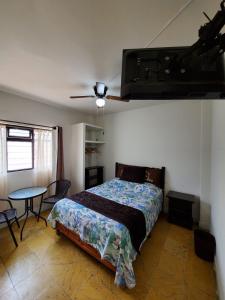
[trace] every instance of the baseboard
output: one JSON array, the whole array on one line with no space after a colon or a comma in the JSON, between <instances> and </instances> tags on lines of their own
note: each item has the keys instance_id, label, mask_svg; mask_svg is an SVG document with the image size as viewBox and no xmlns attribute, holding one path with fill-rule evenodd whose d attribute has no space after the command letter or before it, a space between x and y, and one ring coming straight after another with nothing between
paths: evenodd
<instances>
[{"instance_id":1,"label":"baseboard","mask_svg":"<svg viewBox=\"0 0 225 300\"><path fill-rule=\"evenodd\" d=\"M225 293L223 285L223 281L221 277L220 267L219 266L217 256L215 256L214 267L216 275L217 287L217 295L219 300L224 300L225 298Z\"/></svg>"}]
</instances>

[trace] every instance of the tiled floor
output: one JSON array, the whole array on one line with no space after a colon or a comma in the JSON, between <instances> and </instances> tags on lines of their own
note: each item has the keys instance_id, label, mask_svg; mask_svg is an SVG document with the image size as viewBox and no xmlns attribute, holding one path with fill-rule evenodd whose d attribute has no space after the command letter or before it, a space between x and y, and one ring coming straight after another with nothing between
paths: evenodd
<instances>
[{"instance_id":1,"label":"tiled floor","mask_svg":"<svg viewBox=\"0 0 225 300\"><path fill-rule=\"evenodd\" d=\"M69 300L73 299L86 300L90 299L101 300L124 300L128 299L153 300L209 300L216 299L216 289L215 276L212 265L196 257L193 250L193 232L174 225L168 224L164 218L160 218L153 231L151 238L146 241L141 254L135 263L135 269L137 284L135 288L131 290L118 288L114 284L114 278L113 274L86 254L66 238L58 237L50 227L46 228L43 222L36 223L35 218L30 218L24 232L24 241L19 243L19 247L16 249L6 229L0 230L0 299L6 300L15 299L39 299ZM19 241L18 229L16 235Z\"/></svg>"}]
</instances>

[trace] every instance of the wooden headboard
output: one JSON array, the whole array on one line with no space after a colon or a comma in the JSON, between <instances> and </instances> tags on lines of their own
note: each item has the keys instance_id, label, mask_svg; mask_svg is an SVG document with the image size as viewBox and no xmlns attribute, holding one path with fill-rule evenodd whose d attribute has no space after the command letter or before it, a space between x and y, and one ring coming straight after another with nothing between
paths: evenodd
<instances>
[{"instance_id":1,"label":"wooden headboard","mask_svg":"<svg viewBox=\"0 0 225 300\"><path fill-rule=\"evenodd\" d=\"M165 180L165 167L160 168L146 167L146 182L149 182L154 184L160 188L162 189L164 196ZM120 177L122 173L124 167L129 166L127 165L116 162L115 167L115 177Z\"/></svg>"}]
</instances>

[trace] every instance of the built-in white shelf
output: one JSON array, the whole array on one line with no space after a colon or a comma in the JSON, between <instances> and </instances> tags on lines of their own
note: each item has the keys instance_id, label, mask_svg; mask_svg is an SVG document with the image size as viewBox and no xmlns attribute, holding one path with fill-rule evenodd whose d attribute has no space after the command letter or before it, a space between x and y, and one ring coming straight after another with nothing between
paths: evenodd
<instances>
[{"instance_id":1,"label":"built-in white shelf","mask_svg":"<svg viewBox=\"0 0 225 300\"><path fill-rule=\"evenodd\" d=\"M96 125L92 125L87 123L83 123L87 130L104 130L103 127L98 126Z\"/></svg>"},{"instance_id":2,"label":"built-in white shelf","mask_svg":"<svg viewBox=\"0 0 225 300\"><path fill-rule=\"evenodd\" d=\"M90 140L85 140L85 143L98 144L103 144L106 142L102 141L98 141Z\"/></svg>"},{"instance_id":3,"label":"built-in white shelf","mask_svg":"<svg viewBox=\"0 0 225 300\"><path fill-rule=\"evenodd\" d=\"M72 157L71 164L73 165L71 173L71 177L72 185L71 189L72 193L76 193L81 191L85 189L85 168L89 167L98 166L103 166L103 148L105 143L104 140L104 128L99 126L85 123L80 123L72 125Z\"/></svg>"}]
</instances>

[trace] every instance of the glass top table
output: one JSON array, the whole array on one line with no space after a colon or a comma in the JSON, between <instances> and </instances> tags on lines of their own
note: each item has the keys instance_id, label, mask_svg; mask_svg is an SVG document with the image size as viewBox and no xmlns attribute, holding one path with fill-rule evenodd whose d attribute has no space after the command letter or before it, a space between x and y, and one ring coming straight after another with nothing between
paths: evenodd
<instances>
[{"instance_id":1,"label":"glass top table","mask_svg":"<svg viewBox=\"0 0 225 300\"><path fill-rule=\"evenodd\" d=\"M8 198L15 201L19 201L24 200L25 202L25 211L22 215L17 218L20 219L25 216L25 220L23 224L22 229L20 233L20 240L22 240L23 234L23 230L25 226L25 225L30 212L31 213L37 217L39 219L40 218L45 221L46 226L47 226L47 222L45 218L44 218L39 214L33 210L33 199L40 196L43 197L43 195L47 192L47 188L45 187L27 187L29 188L25 188L19 189L10 193L8 196Z\"/></svg>"},{"instance_id":2,"label":"glass top table","mask_svg":"<svg viewBox=\"0 0 225 300\"><path fill-rule=\"evenodd\" d=\"M25 188L19 189L15 191L10 193L8 196L9 199L14 200L23 200L32 198L37 197L43 194L47 191L47 188L45 187L28 187L30 188Z\"/></svg>"}]
</instances>

